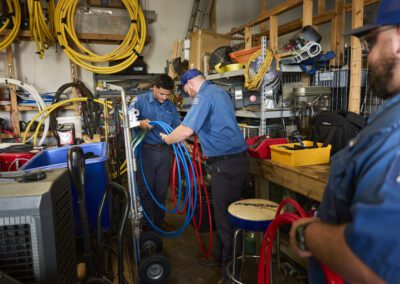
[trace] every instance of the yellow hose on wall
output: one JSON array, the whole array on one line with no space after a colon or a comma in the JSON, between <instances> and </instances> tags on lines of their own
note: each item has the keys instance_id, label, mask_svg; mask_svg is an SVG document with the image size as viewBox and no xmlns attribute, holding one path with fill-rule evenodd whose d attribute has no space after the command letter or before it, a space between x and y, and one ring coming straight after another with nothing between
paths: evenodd
<instances>
[{"instance_id":1,"label":"yellow hose on wall","mask_svg":"<svg viewBox=\"0 0 400 284\"><path fill-rule=\"evenodd\" d=\"M128 67L136 60L144 45L146 37L146 24L144 15L139 5L138 0L122 0L128 12L131 22L129 30L121 44L114 50L110 53L103 55L98 55L83 46L80 42L75 31L74 24L74 18L78 0L59 0L56 7L55 20L55 24L57 39L61 47L70 59L78 65L94 73L106 74L110 74L118 72ZM113 61L122 60L122 62L112 66L98 66L94 63Z\"/></svg>"},{"instance_id":2,"label":"yellow hose on wall","mask_svg":"<svg viewBox=\"0 0 400 284\"><path fill-rule=\"evenodd\" d=\"M54 44L55 40L54 14L55 12L55 4L54 0L47 0L47 5L49 17L48 22L46 22L43 11L41 0L38 1L34 0L28 0L29 18L29 25L31 34L35 41L36 45L37 53L42 60L44 55L44 51Z\"/></svg>"},{"instance_id":3,"label":"yellow hose on wall","mask_svg":"<svg viewBox=\"0 0 400 284\"><path fill-rule=\"evenodd\" d=\"M17 35L19 31L21 23L21 11L20 7L19 0L5 0L7 5L8 11L8 15L7 19L4 24L0 27L0 36L2 40L0 43L0 51L4 50L5 49L13 42ZM6 31L6 29L11 22L12 22L13 25L11 31Z\"/></svg>"},{"instance_id":4,"label":"yellow hose on wall","mask_svg":"<svg viewBox=\"0 0 400 284\"><path fill-rule=\"evenodd\" d=\"M263 80L265 74L267 73L274 58L274 56L271 50L266 50L266 54L264 60L254 76L250 76L250 64L257 59L257 57L261 55L261 50L260 50L253 53L248 60L245 65L245 70L244 74L245 78L245 88L252 90L259 89Z\"/></svg>"}]
</instances>

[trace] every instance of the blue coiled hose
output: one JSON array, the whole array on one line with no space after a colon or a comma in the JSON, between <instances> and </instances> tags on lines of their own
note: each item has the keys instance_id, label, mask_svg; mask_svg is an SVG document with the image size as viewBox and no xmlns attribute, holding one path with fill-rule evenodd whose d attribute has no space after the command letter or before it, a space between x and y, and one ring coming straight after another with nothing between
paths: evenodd
<instances>
[{"instance_id":1,"label":"blue coiled hose","mask_svg":"<svg viewBox=\"0 0 400 284\"><path fill-rule=\"evenodd\" d=\"M148 185L144 172L142 164L141 145L140 143L135 150L137 151L141 173L144 183L151 197L157 205L161 209L168 213L175 213L182 210L187 203L186 216L184 224L177 231L165 231L155 225L143 209L143 214L152 229L159 234L167 238L175 238L179 236L189 224L193 217L196 208L198 191L195 170L189 152L183 143L172 144L173 151L176 159L178 174L178 180L182 181L181 169L183 171L186 182L185 183L185 193L182 192L182 183L178 181L178 202L174 209L168 209L157 200ZM153 126L158 127L166 134L170 134L173 130L169 125L161 121L153 121L149 123ZM137 182L135 176L135 189L140 203L140 196ZM192 186L194 193L191 192ZM182 193L184 197L182 202Z\"/></svg>"}]
</instances>

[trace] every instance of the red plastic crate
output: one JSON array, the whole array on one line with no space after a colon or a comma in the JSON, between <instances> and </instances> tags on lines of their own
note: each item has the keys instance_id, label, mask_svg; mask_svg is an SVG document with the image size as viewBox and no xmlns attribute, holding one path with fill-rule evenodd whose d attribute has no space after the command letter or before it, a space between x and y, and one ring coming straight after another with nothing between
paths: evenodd
<instances>
[{"instance_id":1,"label":"red plastic crate","mask_svg":"<svg viewBox=\"0 0 400 284\"><path fill-rule=\"evenodd\" d=\"M268 138L264 139L260 136L250 138L246 139L246 142L249 147L248 148L248 152L251 157L254 157L264 159L270 159L271 157L271 151L269 146L271 145L280 144L284 144L288 143L287 139L285 138ZM255 148L251 147L253 145L257 143L260 139L264 140Z\"/></svg>"},{"instance_id":2,"label":"red plastic crate","mask_svg":"<svg viewBox=\"0 0 400 284\"><path fill-rule=\"evenodd\" d=\"M0 170L3 171L15 171L19 169L23 165L31 158L35 155L35 153L25 152L23 153L0 153ZM16 161L15 163L13 162ZM18 164L18 169L17 167Z\"/></svg>"}]
</instances>

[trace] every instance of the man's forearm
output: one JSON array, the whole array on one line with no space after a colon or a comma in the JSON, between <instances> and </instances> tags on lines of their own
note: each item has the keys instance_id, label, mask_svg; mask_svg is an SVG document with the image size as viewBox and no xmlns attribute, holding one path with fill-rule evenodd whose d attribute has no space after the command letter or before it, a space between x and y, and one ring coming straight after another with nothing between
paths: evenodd
<instances>
[{"instance_id":1,"label":"man's forearm","mask_svg":"<svg viewBox=\"0 0 400 284\"><path fill-rule=\"evenodd\" d=\"M191 136L194 132L192 129L183 125L181 125L177 127L172 133L165 137L164 142L167 144L174 144L185 140Z\"/></svg>"},{"instance_id":2,"label":"man's forearm","mask_svg":"<svg viewBox=\"0 0 400 284\"><path fill-rule=\"evenodd\" d=\"M382 279L368 267L356 256L348 245L345 239L344 233L346 225L332 225L320 222L315 222L308 226L305 233L305 238L307 246L312 255L344 278L350 283L385 283Z\"/></svg>"}]
</instances>

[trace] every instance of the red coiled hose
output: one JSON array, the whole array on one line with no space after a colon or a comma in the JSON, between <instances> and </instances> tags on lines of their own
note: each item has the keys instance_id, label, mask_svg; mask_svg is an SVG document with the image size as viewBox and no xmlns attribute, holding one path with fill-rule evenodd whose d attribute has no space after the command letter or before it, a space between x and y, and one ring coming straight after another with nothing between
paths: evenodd
<instances>
[{"instance_id":1,"label":"red coiled hose","mask_svg":"<svg viewBox=\"0 0 400 284\"><path fill-rule=\"evenodd\" d=\"M291 224L299 219L307 217L306 213L304 211L298 203L292 199L289 198L282 201L279 206L277 210L275 218L268 227L264 236L262 247L261 246L260 261L258 267L258 284L270 284L270 266L272 251L273 243L276 237L276 233L280 226L287 224ZM326 281L330 284L344 284L343 279L323 264L321 262L322 269L325 275ZM290 204L297 210L298 214L287 212L280 214L283 208L286 204Z\"/></svg>"}]
</instances>

